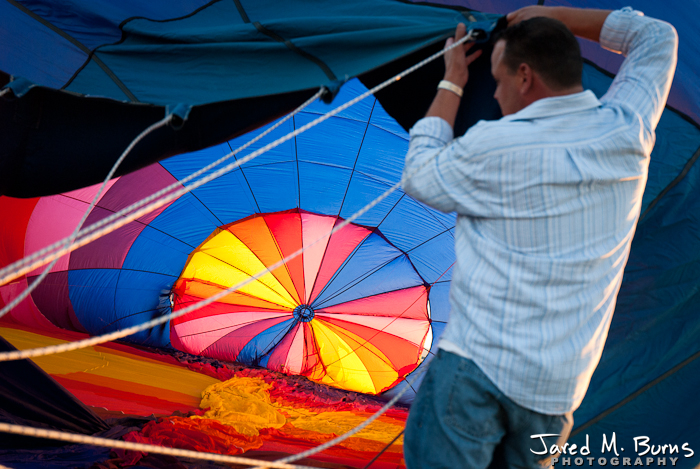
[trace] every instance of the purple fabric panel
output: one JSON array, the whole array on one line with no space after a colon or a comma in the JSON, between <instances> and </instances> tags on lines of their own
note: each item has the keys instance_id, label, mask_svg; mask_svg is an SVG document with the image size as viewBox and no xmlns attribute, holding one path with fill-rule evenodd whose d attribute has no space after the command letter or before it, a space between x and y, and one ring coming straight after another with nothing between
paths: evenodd
<instances>
[{"instance_id":1,"label":"purple fabric panel","mask_svg":"<svg viewBox=\"0 0 700 469\"><path fill-rule=\"evenodd\" d=\"M97 268L120 269L130 248L134 241L145 227L143 223L131 222L123 227L80 248L72 253L69 263L69 270ZM99 207L95 207L87 219L86 226L97 222L114 213Z\"/></svg>"},{"instance_id":2,"label":"purple fabric panel","mask_svg":"<svg viewBox=\"0 0 700 469\"><path fill-rule=\"evenodd\" d=\"M145 226L169 206L166 205L85 246L72 253L69 265L69 269L104 268L121 268L130 248ZM101 199L97 207L93 209L86 222L86 226L93 224L176 181L176 179L159 164L155 164L121 177Z\"/></svg>"},{"instance_id":3,"label":"purple fabric panel","mask_svg":"<svg viewBox=\"0 0 700 469\"><path fill-rule=\"evenodd\" d=\"M68 271L51 272L38 287L31 294L34 302L40 311L55 325L64 329L82 332L87 332L81 325L76 316L69 298L68 277ZM29 283L33 281L35 277L29 277Z\"/></svg>"},{"instance_id":4,"label":"purple fabric panel","mask_svg":"<svg viewBox=\"0 0 700 469\"><path fill-rule=\"evenodd\" d=\"M176 181L176 178L172 175L159 164L153 164L135 172L122 176L102 198L99 203L99 206L113 212L116 212L154 193ZM137 220L143 223L147 224L157 217L168 205L157 210L145 215Z\"/></svg>"}]
</instances>

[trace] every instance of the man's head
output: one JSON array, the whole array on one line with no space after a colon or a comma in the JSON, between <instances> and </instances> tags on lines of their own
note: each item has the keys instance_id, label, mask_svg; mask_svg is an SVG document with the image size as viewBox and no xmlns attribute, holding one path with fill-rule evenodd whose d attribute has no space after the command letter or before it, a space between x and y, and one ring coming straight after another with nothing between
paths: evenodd
<instances>
[{"instance_id":1,"label":"man's head","mask_svg":"<svg viewBox=\"0 0 700 469\"><path fill-rule=\"evenodd\" d=\"M564 24L554 19L543 17L538 17L523 21L504 30L497 36L491 59L491 71L498 85L494 97L499 103L504 116L517 112L533 102L546 97L565 95L581 91L582 62L579 44L574 36Z\"/></svg>"}]
</instances>

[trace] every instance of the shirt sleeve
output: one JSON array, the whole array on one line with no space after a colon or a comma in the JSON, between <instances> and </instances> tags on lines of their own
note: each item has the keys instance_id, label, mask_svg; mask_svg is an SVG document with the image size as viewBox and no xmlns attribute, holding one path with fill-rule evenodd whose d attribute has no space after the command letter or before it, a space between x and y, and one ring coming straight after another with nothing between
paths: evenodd
<instances>
[{"instance_id":1,"label":"shirt sleeve","mask_svg":"<svg viewBox=\"0 0 700 469\"><path fill-rule=\"evenodd\" d=\"M653 132L657 125L664 108L676 67L678 40L675 29L668 23L643 16L643 14L628 7L611 13L607 18L603 26L600 37L600 44L611 51L624 54L626 58L613 82L601 102L618 104L629 108L642 118L646 130Z\"/></svg>"},{"instance_id":2,"label":"shirt sleeve","mask_svg":"<svg viewBox=\"0 0 700 469\"><path fill-rule=\"evenodd\" d=\"M454 139L452 127L443 119L436 117L427 117L418 121L410 131L410 142L403 173L402 185L405 192L414 198L434 208L444 212L456 212L462 215L479 216L491 215L492 208L488 202L489 187L495 187L484 179L485 169L483 156L471 146L471 134L481 132L483 121L476 124L462 138Z\"/></svg>"}]
</instances>

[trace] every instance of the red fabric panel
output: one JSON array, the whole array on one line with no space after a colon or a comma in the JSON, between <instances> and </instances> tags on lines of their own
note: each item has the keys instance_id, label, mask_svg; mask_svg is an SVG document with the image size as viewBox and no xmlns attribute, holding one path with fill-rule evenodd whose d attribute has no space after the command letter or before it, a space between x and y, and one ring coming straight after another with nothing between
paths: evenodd
<instances>
[{"instance_id":1,"label":"red fabric panel","mask_svg":"<svg viewBox=\"0 0 700 469\"><path fill-rule=\"evenodd\" d=\"M256 217L243 222L239 222L229 225L227 229L245 244L262 262L267 267L279 262L282 258L279 248L263 217ZM287 264L271 272L296 301L299 305L301 303L298 293L290 275Z\"/></svg>"},{"instance_id":2,"label":"red fabric panel","mask_svg":"<svg viewBox=\"0 0 700 469\"><path fill-rule=\"evenodd\" d=\"M12 198L5 196L0 196L0 267L3 267L21 259L24 257L24 244L26 228L32 212L40 198L22 199Z\"/></svg>"},{"instance_id":3,"label":"red fabric panel","mask_svg":"<svg viewBox=\"0 0 700 469\"><path fill-rule=\"evenodd\" d=\"M296 374L296 370L290 370L287 364L289 354L295 339L298 333L304 334L299 330L303 328L302 323L298 323L293 329L289 331L273 350L268 360L267 367L268 369L284 373L292 373ZM303 357L299 360L303 362Z\"/></svg>"},{"instance_id":4,"label":"red fabric panel","mask_svg":"<svg viewBox=\"0 0 700 469\"><path fill-rule=\"evenodd\" d=\"M320 360L316 341L312 329L308 323L304 323L304 363L300 374L310 377L312 379L320 379L326 374L322 363Z\"/></svg>"},{"instance_id":5,"label":"red fabric panel","mask_svg":"<svg viewBox=\"0 0 700 469\"><path fill-rule=\"evenodd\" d=\"M420 355L422 350L412 343L394 335L368 327L336 319L327 317L318 318L322 323L335 325L331 329L340 334L343 333L337 330L346 330L360 337L371 344L382 352L391 362L394 368L398 371L400 375L405 375L417 366L416 363ZM344 340L352 340L342 334Z\"/></svg>"},{"instance_id":6,"label":"red fabric panel","mask_svg":"<svg viewBox=\"0 0 700 469\"><path fill-rule=\"evenodd\" d=\"M313 291L310 296L310 303L314 303L313 302L342 264L353 251L365 238L371 234L371 231L361 226L350 224L332 235L329 242L314 285ZM343 221L339 218L336 222L336 226Z\"/></svg>"},{"instance_id":7,"label":"red fabric panel","mask_svg":"<svg viewBox=\"0 0 700 469\"><path fill-rule=\"evenodd\" d=\"M291 311L274 304L260 301L262 303L273 306L275 308L265 308L255 305L235 304L221 303L216 301L185 315L172 320L172 325L181 324L191 320L220 314L237 313L239 312L244 313L252 311L269 312L277 312L281 311L291 314ZM203 298L187 295L176 297L175 306L175 312L197 302ZM223 299L229 298L230 295ZM247 299L251 297L244 297Z\"/></svg>"},{"instance_id":8,"label":"red fabric panel","mask_svg":"<svg viewBox=\"0 0 700 469\"><path fill-rule=\"evenodd\" d=\"M298 250L302 248L302 238L301 215L297 210L290 212L264 215L264 219L269 229L272 233L283 257L286 257ZM298 298L305 298L304 283L303 254L287 262L287 268L296 289Z\"/></svg>"},{"instance_id":9,"label":"red fabric panel","mask_svg":"<svg viewBox=\"0 0 700 469\"><path fill-rule=\"evenodd\" d=\"M410 319L428 319L427 306L427 300L428 290L425 286L422 285L402 290L384 293L378 295L362 298L333 306L317 310L317 312L329 313L330 314L337 313L356 314L366 316L387 316L400 317Z\"/></svg>"}]
</instances>

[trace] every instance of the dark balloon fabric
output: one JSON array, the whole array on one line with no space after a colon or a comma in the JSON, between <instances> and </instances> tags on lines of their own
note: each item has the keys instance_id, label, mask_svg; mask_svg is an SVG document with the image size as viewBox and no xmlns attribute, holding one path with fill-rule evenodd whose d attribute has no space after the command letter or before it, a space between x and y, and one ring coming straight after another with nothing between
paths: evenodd
<instances>
[{"instance_id":1,"label":"dark balloon fabric","mask_svg":"<svg viewBox=\"0 0 700 469\"><path fill-rule=\"evenodd\" d=\"M107 429L108 425L40 368L30 360L0 362L0 421L20 425L24 425L68 431L74 433L91 434ZM0 449L28 448L56 443L52 440L48 440L4 434L0 440ZM17 350L0 336L0 351L4 352Z\"/></svg>"},{"instance_id":2,"label":"dark balloon fabric","mask_svg":"<svg viewBox=\"0 0 700 469\"><path fill-rule=\"evenodd\" d=\"M0 48L8 52L0 56L0 70L13 76L13 95L0 98L0 126L7 130L0 137L0 194L24 198L74 190L100 181L126 146L140 131L172 111L178 116L176 124L157 130L134 149L116 174L125 174L169 156L210 146L256 128L293 109L323 86L328 89L328 100L343 82L404 56L441 44L461 21L484 30L492 29L497 16L384 0L321 3L305 0L290 2L213 0L205 4L198 0L180 2L176 7L161 1L145 7L137 2L114 3L106 2L11 0L0 4Z\"/></svg>"}]
</instances>

